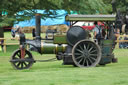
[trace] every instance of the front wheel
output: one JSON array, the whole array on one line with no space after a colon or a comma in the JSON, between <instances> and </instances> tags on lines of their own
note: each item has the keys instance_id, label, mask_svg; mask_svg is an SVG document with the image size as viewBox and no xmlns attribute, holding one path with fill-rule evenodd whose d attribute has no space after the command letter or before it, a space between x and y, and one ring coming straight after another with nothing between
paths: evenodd
<instances>
[{"instance_id":1,"label":"front wheel","mask_svg":"<svg viewBox=\"0 0 128 85\"><path fill-rule=\"evenodd\" d=\"M19 49L15 51L12 56L10 61L11 63L14 68L19 70L26 69L30 68L33 64L34 62L34 60L31 53L29 51L25 50L25 55L23 60L21 57L21 50Z\"/></svg>"},{"instance_id":2,"label":"front wheel","mask_svg":"<svg viewBox=\"0 0 128 85\"><path fill-rule=\"evenodd\" d=\"M81 67L92 67L96 66L99 62L101 58L101 50L99 46L94 42L89 40L82 40L78 42L74 45L74 46L72 50L72 58L76 66Z\"/></svg>"}]
</instances>

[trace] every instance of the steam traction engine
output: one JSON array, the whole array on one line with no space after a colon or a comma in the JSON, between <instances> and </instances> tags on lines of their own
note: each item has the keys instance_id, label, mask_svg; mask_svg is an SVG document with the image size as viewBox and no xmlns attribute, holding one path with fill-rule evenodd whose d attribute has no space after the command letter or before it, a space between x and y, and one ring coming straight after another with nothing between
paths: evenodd
<instances>
[{"instance_id":1,"label":"steam traction engine","mask_svg":"<svg viewBox=\"0 0 128 85\"><path fill-rule=\"evenodd\" d=\"M25 46L26 44L30 45L35 49L33 50L41 54L56 54L57 61L58 60L63 60L63 64L66 65L72 65L80 67L93 67L97 65L97 64L104 65L108 63L114 62L114 56L113 52L114 46L114 39L107 38L109 39L106 40L102 39L100 45L99 45L93 40L89 39L89 32L86 30L85 30L79 26L71 26L69 30L68 30L66 34L55 34L53 35L53 39L42 39L40 36L40 19L41 17L38 13L36 16L36 38L32 40L29 40L25 39L25 36L22 32L20 35L20 49L16 50L11 57L11 59L10 61L13 67L17 69L27 69L31 67L36 61L33 57L31 53L27 50L26 50ZM83 16L86 18L78 18L80 19L84 19L90 21L95 21L93 20L100 21L114 21L115 19L115 17L107 16L109 17L103 16L103 18L96 17L92 15L90 18L86 16ZM74 21L71 19L75 18L77 20L78 20L77 17L71 16L66 16L66 20L70 21ZM112 33L110 33L110 36L113 36ZM112 32L111 30L110 32Z\"/></svg>"}]
</instances>

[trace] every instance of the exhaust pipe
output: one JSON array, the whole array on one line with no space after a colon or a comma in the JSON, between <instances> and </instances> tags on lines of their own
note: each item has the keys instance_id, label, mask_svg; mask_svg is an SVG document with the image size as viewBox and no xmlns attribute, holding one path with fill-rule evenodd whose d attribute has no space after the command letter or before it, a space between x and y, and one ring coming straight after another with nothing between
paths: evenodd
<instances>
[{"instance_id":1,"label":"exhaust pipe","mask_svg":"<svg viewBox=\"0 0 128 85\"><path fill-rule=\"evenodd\" d=\"M36 39L41 39L40 35L41 31L41 14L37 14L35 15L36 19Z\"/></svg>"}]
</instances>

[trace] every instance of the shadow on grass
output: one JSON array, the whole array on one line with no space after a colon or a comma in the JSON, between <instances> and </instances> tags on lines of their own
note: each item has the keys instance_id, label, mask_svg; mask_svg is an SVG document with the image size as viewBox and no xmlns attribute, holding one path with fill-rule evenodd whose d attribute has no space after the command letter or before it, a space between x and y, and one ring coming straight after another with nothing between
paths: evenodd
<instances>
[{"instance_id":1,"label":"shadow on grass","mask_svg":"<svg viewBox=\"0 0 128 85\"><path fill-rule=\"evenodd\" d=\"M55 71L64 69L68 70L75 69L82 69L78 67L74 67L73 65L62 65L62 62L60 61L56 61L54 62L37 62L33 64L31 68L23 70L19 70L19 71L26 72L32 72L40 70L49 71L50 70ZM89 67L92 68L101 68L106 69L107 68L114 67L117 65L115 64L111 63L108 65L103 65L105 66L99 65L98 65L95 67ZM16 70L16 68L15 70L12 66L12 68L9 68L9 70L14 70L12 71ZM87 68L81 68L84 69L89 69ZM11 66L11 65L10 64L10 66Z\"/></svg>"}]
</instances>

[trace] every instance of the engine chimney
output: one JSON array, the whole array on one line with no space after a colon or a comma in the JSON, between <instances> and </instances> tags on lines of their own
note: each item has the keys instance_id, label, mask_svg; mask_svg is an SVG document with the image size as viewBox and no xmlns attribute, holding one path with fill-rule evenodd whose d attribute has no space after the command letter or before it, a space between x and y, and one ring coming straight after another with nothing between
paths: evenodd
<instances>
[{"instance_id":1,"label":"engine chimney","mask_svg":"<svg viewBox=\"0 0 128 85\"><path fill-rule=\"evenodd\" d=\"M37 14L35 15L36 19L36 39L40 39L41 37L40 38L41 28L41 14Z\"/></svg>"}]
</instances>

